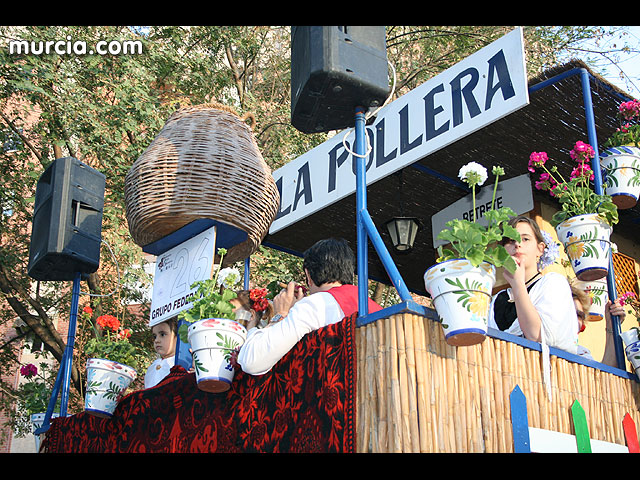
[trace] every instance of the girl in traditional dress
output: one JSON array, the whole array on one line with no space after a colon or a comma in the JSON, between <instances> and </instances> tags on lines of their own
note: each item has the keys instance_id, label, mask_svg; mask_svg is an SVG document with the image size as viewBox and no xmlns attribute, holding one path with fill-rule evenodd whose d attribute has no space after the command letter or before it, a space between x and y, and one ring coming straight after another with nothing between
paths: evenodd
<instances>
[{"instance_id":1,"label":"girl in traditional dress","mask_svg":"<svg viewBox=\"0 0 640 480\"><path fill-rule=\"evenodd\" d=\"M505 239L504 246L517 263L516 271L512 274L505 270L504 277L510 286L493 297L489 317L489 327L503 331L573 353L577 353L579 325L569 283L563 275L553 272L542 274L541 270L554 260L554 250L557 246L546 232L542 232L536 222L525 216L519 216L511 219L509 223L520 233L521 242Z\"/></svg>"}]
</instances>

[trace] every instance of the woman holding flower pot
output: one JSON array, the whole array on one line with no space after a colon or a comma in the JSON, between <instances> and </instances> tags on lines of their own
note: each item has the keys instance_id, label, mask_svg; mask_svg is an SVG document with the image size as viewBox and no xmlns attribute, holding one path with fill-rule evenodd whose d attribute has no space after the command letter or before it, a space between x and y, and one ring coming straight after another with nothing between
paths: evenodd
<instances>
[{"instance_id":1,"label":"woman holding flower pot","mask_svg":"<svg viewBox=\"0 0 640 480\"><path fill-rule=\"evenodd\" d=\"M519 336L573 353L577 353L578 321L569 283L563 275L553 272L542 275L541 270L546 266L545 262L554 260L547 255L554 245L550 237L546 240L536 222L525 216L519 216L510 220L510 224L519 232L522 241L507 239L504 243L505 248L514 259L517 265L514 273L504 270L504 276L510 287L493 297L489 318L489 327Z\"/></svg>"}]
</instances>

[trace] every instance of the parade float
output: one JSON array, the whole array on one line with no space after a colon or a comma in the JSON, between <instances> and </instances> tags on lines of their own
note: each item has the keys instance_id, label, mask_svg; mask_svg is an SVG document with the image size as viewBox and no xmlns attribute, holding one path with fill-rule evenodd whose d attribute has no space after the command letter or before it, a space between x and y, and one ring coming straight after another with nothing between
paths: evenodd
<instances>
[{"instance_id":1,"label":"parade float","mask_svg":"<svg viewBox=\"0 0 640 480\"><path fill-rule=\"evenodd\" d=\"M546 226L558 205L532 188L526 165L533 145L559 160L558 170L570 173L572 166L563 162L566 145L580 138L595 148L594 166L599 166L598 147L616 130L615 109L629 97L596 75L578 60L526 80L521 30L516 30L382 108L366 122L364 108L354 108L353 126L274 172L258 176L268 196L239 216L236 203L225 207L222 195L202 201L205 190L215 196L217 188L199 189L204 173L188 177L195 164L214 169L216 162L192 162L199 148L178 149L160 135L156 143L169 153L148 153L154 176L176 177L181 186L148 201L146 194L128 193L128 215L134 216L132 205L164 206L156 224L143 216L131 219L133 237L145 249L159 257L197 238L196 245L209 252L208 270L215 264L215 244L237 253L233 260L244 260L260 244L299 255L316 241L329 235L345 237L357 252L360 311L338 323L306 335L268 374L253 377L238 370L228 390L217 394L199 389L187 362L177 359L172 373L156 387L130 393L121 399L110 419L81 414L44 420L42 450L46 452L479 452L638 452L639 394L637 374L628 371L621 335L621 319L613 318L616 366L550 348L548 375L541 344L490 329L471 345L450 345L436 308L418 298L428 298L423 275L437 261L438 235L450 218L481 220L491 205L481 193L472 205L468 186L457 177L462 166L476 160L505 169L494 199L499 203ZM606 277L609 299L637 288L637 263L631 256L611 254ZM372 314L365 305L369 278L394 286L401 301ZM413 219L420 229L403 249L396 250L390 233L384 230L390 219ZM635 238L640 213L635 205L620 212L616 241ZM183 306L177 293L175 302L159 301L153 307L150 325L176 312L166 305ZM237 155L229 155L227 167L206 182L226 182L229 171L242 171ZM133 165L129 184L144 185L147 181L141 163ZM172 215L170 210L191 198L203 204L201 211L190 206ZM594 185L598 194L603 191L600 167L596 167ZM242 223L259 212L263 219L250 226ZM156 238L140 232L162 232ZM505 285L497 280L493 293ZM399 189L405 201L398 206ZM155 180L151 189L162 190Z\"/></svg>"}]
</instances>

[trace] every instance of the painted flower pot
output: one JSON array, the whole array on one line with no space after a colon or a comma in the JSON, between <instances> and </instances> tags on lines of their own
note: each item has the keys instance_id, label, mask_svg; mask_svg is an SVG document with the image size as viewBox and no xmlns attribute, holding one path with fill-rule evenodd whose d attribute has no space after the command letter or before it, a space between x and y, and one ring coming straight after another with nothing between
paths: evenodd
<instances>
[{"instance_id":1,"label":"painted flower pot","mask_svg":"<svg viewBox=\"0 0 640 480\"><path fill-rule=\"evenodd\" d=\"M620 336L627 347L638 342L640 340L638 336L638 329L634 328L630 329L630 330L623 332L620 333Z\"/></svg>"},{"instance_id":2,"label":"painted flower pot","mask_svg":"<svg viewBox=\"0 0 640 480\"><path fill-rule=\"evenodd\" d=\"M230 362L232 352L243 345L248 331L240 323L227 319L210 318L201 320L190 325L188 329L188 340L192 350L194 366L198 388L204 391L215 393L223 392L229 389L235 373L234 369Z\"/></svg>"},{"instance_id":3,"label":"painted flower pot","mask_svg":"<svg viewBox=\"0 0 640 480\"><path fill-rule=\"evenodd\" d=\"M617 205L619 209L627 209L635 206L640 195L640 149L634 146L620 146L607 149L599 155L601 167L604 169L605 183L605 193L611 196L613 202Z\"/></svg>"},{"instance_id":4,"label":"painted flower pot","mask_svg":"<svg viewBox=\"0 0 640 480\"><path fill-rule=\"evenodd\" d=\"M599 321L604 318L605 308L608 298L608 289L606 278L589 282L585 282L585 289L592 301L591 306L589 309L589 314L588 321Z\"/></svg>"},{"instance_id":5,"label":"painted flower pot","mask_svg":"<svg viewBox=\"0 0 640 480\"><path fill-rule=\"evenodd\" d=\"M137 373L132 367L112 361L104 359L91 358L87 360L87 389L85 397L85 411L96 416L108 418L112 416L115 409L118 403L131 383L136 379Z\"/></svg>"},{"instance_id":6,"label":"painted flower pot","mask_svg":"<svg viewBox=\"0 0 640 480\"><path fill-rule=\"evenodd\" d=\"M36 435L35 433L38 429L42 427L46 414L45 412L41 413L36 413L31 415L32 433L34 434L35 442L36 452L39 452L40 446L40 435ZM51 419L59 417L59 413L55 412L52 412Z\"/></svg>"},{"instance_id":7,"label":"painted flower pot","mask_svg":"<svg viewBox=\"0 0 640 480\"><path fill-rule=\"evenodd\" d=\"M432 299L434 307L440 318L444 332L446 342L451 345L458 346L469 346L483 342L486 337L489 311L492 295L492 289L495 282L495 266L485 262L475 268L467 259L454 259L431 266L424 274L425 287Z\"/></svg>"},{"instance_id":8,"label":"painted flower pot","mask_svg":"<svg viewBox=\"0 0 640 480\"><path fill-rule=\"evenodd\" d=\"M570 218L556 226L557 237L563 245L577 279L584 281L591 281L601 279L607 275L609 267L611 252L610 236L613 229L596 214L587 214Z\"/></svg>"},{"instance_id":9,"label":"painted flower pot","mask_svg":"<svg viewBox=\"0 0 640 480\"><path fill-rule=\"evenodd\" d=\"M627 358L631 364L636 374L640 375L640 340L630 344L625 347L625 353Z\"/></svg>"}]
</instances>

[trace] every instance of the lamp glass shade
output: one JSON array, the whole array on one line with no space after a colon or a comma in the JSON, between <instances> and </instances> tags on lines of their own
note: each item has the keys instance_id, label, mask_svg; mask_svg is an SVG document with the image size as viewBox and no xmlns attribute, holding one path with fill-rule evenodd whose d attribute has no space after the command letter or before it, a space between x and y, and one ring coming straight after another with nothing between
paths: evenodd
<instances>
[{"instance_id":1,"label":"lamp glass shade","mask_svg":"<svg viewBox=\"0 0 640 480\"><path fill-rule=\"evenodd\" d=\"M387 222L386 226L392 241L394 248L401 252L409 251L413 246L418 229L418 223L416 218L412 217L395 217Z\"/></svg>"}]
</instances>

